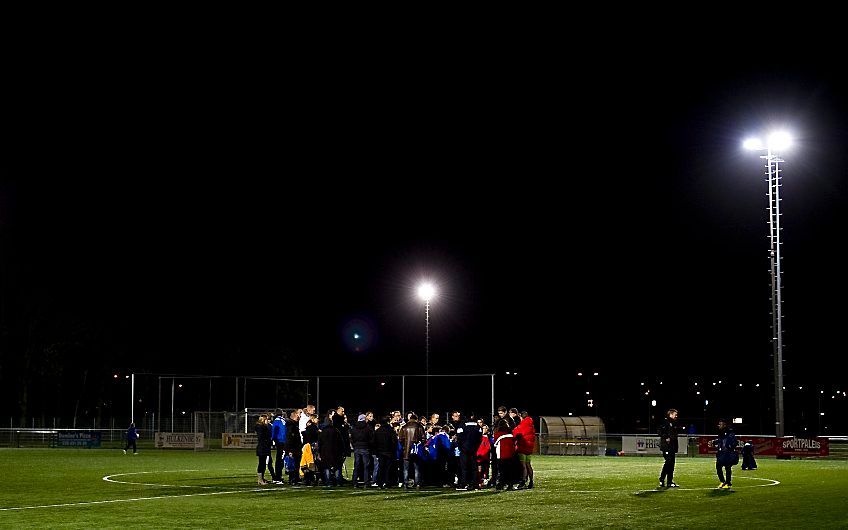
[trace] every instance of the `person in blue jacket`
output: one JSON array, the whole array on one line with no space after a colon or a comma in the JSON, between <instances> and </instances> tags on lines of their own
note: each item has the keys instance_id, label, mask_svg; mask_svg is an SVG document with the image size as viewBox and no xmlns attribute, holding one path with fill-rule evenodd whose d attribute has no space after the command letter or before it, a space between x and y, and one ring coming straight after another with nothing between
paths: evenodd
<instances>
[{"instance_id":1,"label":"person in blue jacket","mask_svg":"<svg viewBox=\"0 0 848 530\"><path fill-rule=\"evenodd\" d=\"M273 476L272 479L275 484L283 484L283 474L284 466L283 461L286 451L286 442L287 428L283 410L278 407L275 411L275 417L271 426L272 434L272 441L275 445L276 451L275 465L272 471Z\"/></svg>"},{"instance_id":2,"label":"person in blue jacket","mask_svg":"<svg viewBox=\"0 0 848 530\"><path fill-rule=\"evenodd\" d=\"M720 483L718 489L730 489L732 485L732 466L738 463L738 453L736 452L737 442L735 434L724 419L718 421L719 436L713 443L716 450L716 470Z\"/></svg>"},{"instance_id":3,"label":"person in blue jacket","mask_svg":"<svg viewBox=\"0 0 848 530\"><path fill-rule=\"evenodd\" d=\"M428 477L431 484L435 486L445 486L450 485L447 475L447 463L452 454L451 442L444 427L434 425L433 430L437 433L428 439L426 443L427 464L429 469Z\"/></svg>"}]
</instances>

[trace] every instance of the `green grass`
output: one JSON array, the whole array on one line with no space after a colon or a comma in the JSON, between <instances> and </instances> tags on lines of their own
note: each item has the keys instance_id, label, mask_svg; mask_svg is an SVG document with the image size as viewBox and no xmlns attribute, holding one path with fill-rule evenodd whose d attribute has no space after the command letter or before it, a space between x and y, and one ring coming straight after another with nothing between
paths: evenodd
<instances>
[{"instance_id":1,"label":"green grass","mask_svg":"<svg viewBox=\"0 0 848 530\"><path fill-rule=\"evenodd\" d=\"M506 492L457 492L450 489L404 493L399 491L274 487L255 486L255 456L250 452L198 452L150 450L133 457L114 450L37 449L0 449L0 527L54 528L181 527L215 528L279 527L415 528L472 527L633 527L750 527L758 525L789 527L848 528L848 462L759 459L759 470L744 472L734 467L734 491L717 491L713 459L685 458L678 460L675 481L682 486L679 490L654 490L662 459L645 457L534 457L537 489ZM103 481L106 475L132 484Z\"/></svg>"}]
</instances>

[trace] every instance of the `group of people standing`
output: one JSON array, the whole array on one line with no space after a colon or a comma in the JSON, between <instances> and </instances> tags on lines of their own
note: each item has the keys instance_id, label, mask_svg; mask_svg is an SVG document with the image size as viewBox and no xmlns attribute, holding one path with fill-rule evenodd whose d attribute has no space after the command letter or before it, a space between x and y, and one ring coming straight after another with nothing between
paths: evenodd
<instances>
[{"instance_id":1,"label":"group of people standing","mask_svg":"<svg viewBox=\"0 0 848 530\"><path fill-rule=\"evenodd\" d=\"M321 423L312 404L302 409L293 410L287 415L281 410L261 415L255 427L257 438L257 482L266 486L265 471L270 473L272 484L283 484L283 470L287 470L289 485L337 486L351 483L355 487L389 488L454 487L458 490L471 490L489 487L500 489L534 488L534 480L531 456L535 447L535 426L527 412L500 407L489 423L472 415L465 417L458 411L451 412L448 421L441 422L438 412L423 418L409 411L404 420L400 411L394 411L377 422L370 411L359 414L352 426L348 421L343 406L329 410ZM352 456L354 461L352 481L343 476L345 460ZM276 460L271 456L276 449Z\"/></svg>"},{"instance_id":2,"label":"group of people standing","mask_svg":"<svg viewBox=\"0 0 848 530\"><path fill-rule=\"evenodd\" d=\"M738 445L735 434L726 420L720 419L718 423L718 437L710 442L716 450L716 473L719 480L718 489L726 490L732 488L732 467L739 463L739 455L736 450ZM666 419L659 425L660 448L664 459L664 463L659 479L659 488L675 488L679 487L673 480L676 454L679 450L678 441L679 428L677 422L679 411L675 409L669 409L666 414ZM743 449L744 459L742 469L757 469L753 454L753 448L750 443L746 443Z\"/></svg>"}]
</instances>

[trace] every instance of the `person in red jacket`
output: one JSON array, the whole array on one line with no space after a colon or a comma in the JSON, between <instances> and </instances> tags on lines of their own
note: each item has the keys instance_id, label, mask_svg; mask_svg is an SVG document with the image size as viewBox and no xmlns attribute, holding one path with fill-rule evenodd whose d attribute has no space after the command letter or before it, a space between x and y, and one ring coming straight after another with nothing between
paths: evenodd
<instances>
[{"instance_id":1,"label":"person in red jacket","mask_svg":"<svg viewBox=\"0 0 848 530\"><path fill-rule=\"evenodd\" d=\"M515 463L516 463L515 452L515 441L508 422L504 419L500 419L495 428L494 438L495 454L497 461L497 466L496 489L513 489L516 480Z\"/></svg>"},{"instance_id":2,"label":"person in red jacket","mask_svg":"<svg viewBox=\"0 0 848 530\"><path fill-rule=\"evenodd\" d=\"M513 430L513 434L516 440L516 448L522 473L519 488L520 489L526 486L529 490L534 487L533 475L533 471L531 463L531 456L534 450L535 444L535 431L533 421L526 411L522 411L520 424Z\"/></svg>"},{"instance_id":3,"label":"person in red jacket","mask_svg":"<svg viewBox=\"0 0 848 530\"><path fill-rule=\"evenodd\" d=\"M489 477L490 458L491 446L488 429L488 425L483 424L482 429L482 436L480 445L477 450L476 457L478 469L478 487L481 489L488 485Z\"/></svg>"}]
</instances>

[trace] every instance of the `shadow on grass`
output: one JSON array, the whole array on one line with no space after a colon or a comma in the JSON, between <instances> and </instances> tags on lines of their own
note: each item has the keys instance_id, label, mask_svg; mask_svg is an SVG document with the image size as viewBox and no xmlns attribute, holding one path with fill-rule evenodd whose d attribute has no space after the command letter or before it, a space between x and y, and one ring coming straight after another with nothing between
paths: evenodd
<instances>
[{"instance_id":1,"label":"shadow on grass","mask_svg":"<svg viewBox=\"0 0 848 530\"><path fill-rule=\"evenodd\" d=\"M655 495L661 495L666 493L669 491L666 489L657 489L655 490L645 490L639 491L634 494L635 496L643 498L647 498L651 497Z\"/></svg>"},{"instance_id":2,"label":"shadow on grass","mask_svg":"<svg viewBox=\"0 0 848 530\"><path fill-rule=\"evenodd\" d=\"M707 495L710 497L721 497L729 495L736 493L733 489L715 489L709 491Z\"/></svg>"}]
</instances>

